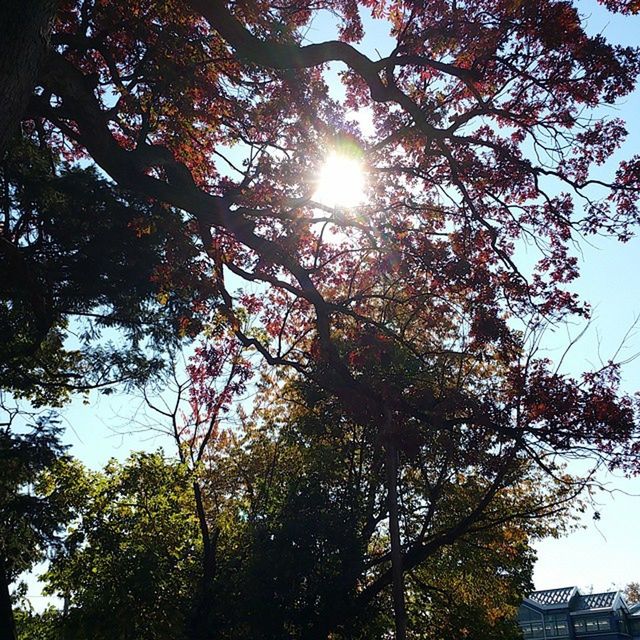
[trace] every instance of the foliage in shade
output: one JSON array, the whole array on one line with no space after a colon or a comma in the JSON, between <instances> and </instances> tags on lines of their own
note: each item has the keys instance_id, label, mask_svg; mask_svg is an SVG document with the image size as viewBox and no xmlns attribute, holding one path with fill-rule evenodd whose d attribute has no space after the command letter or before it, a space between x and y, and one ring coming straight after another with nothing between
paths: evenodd
<instances>
[{"instance_id":1,"label":"foliage in shade","mask_svg":"<svg viewBox=\"0 0 640 640\"><path fill-rule=\"evenodd\" d=\"M47 482L42 475L57 466L64 458L65 447L60 442L61 429L57 420L50 413L37 416L21 430L15 427L15 413L3 411L7 416L7 420L0 423L0 626L6 639L14 639L15 635L10 586L23 572L28 571L37 563L45 559L58 545L65 525L72 517L75 507L73 486L63 481Z\"/></svg>"},{"instance_id":2,"label":"foliage in shade","mask_svg":"<svg viewBox=\"0 0 640 640\"><path fill-rule=\"evenodd\" d=\"M34 425L23 432L15 432L9 427L1 426L0 432L0 553L10 583L44 557L50 545L55 542L65 523L70 517L74 504L65 483L48 483L42 479L43 472L54 467L63 456L65 448L60 441L61 428L58 422L49 414L37 418Z\"/></svg>"},{"instance_id":3,"label":"foliage in shade","mask_svg":"<svg viewBox=\"0 0 640 640\"><path fill-rule=\"evenodd\" d=\"M148 354L161 353L182 339L197 334L212 311L208 296L214 295L208 274L189 231L177 212L120 190L91 168L74 168L58 161L53 153L36 145L33 135L15 140L0 168L5 214L0 241L3 258L0 268L0 331L0 386L18 396L26 396L38 404L58 404L68 398L69 390L101 387L132 378L143 379L161 366L161 359Z\"/></svg>"},{"instance_id":4,"label":"foliage in shade","mask_svg":"<svg viewBox=\"0 0 640 640\"><path fill-rule=\"evenodd\" d=\"M62 631L61 629L62 613L54 607L48 607L40 614L28 609L17 609L15 613L17 631L19 640L62 640Z\"/></svg>"},{"instance_id":5,"label":"foliage in shade","mask_svg":"<svg viewBox=\"0 0 640 640\"><path fill-rule=\"evenodd\" d=\"M162 453L133 455L123 466L112 462L101 473L89 472L74 464L58 467L55 476L83 478L84 498L79 503L62 552L56 555L45 577L47 591L65 599L64 613L46 623L71 638L146 638L189 637L189 611L198 604L198 579L202 572L201 533L196 516L192 484L196 477L205 500L209 527L217 530L216 563L206 624L200 624L203 635L232 639L246 637L260 639L325 637L330 626L336 638L382 637L392 629L386 588L367 599L360 597L371 575L380 575L386 562L388 533L385 526L384 481L375 432L351 421L330 397L300 380L269 388L264 411L243 418L242 428L210 443L199 470L166 460ZM549 504L561 501L564 490L559 484L555 502L533 473L529 479L523 478L513 487L502 490L478 526L452 544L440 546L411 576L407 584L409 617L427 640L434 628L450 635L479 632L502 638L518 637L513 618L517 602L530 588L532 561L530 540L557 532L567 524ZM432 540L475 504L479 485L487 483L464 469L444 470L450 481L446 502L439 504L426 536ZM419 523L426 494L418 473L417 461L405 461L402 481L403 520ZM437 473L438 463L435 457L419 466ZM284 395L287 400L277 401L272 394Z\"/></svg>"}]
</instances>

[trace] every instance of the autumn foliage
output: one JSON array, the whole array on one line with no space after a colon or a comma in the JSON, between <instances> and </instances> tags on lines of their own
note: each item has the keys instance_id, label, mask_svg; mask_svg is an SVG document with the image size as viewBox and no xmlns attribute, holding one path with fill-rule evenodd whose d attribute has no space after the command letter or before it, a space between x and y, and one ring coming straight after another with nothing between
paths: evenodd
<instances>
[{"instance_id":1,"label":"autumn foliage","mask_svg":"<svg viewBox=\"0 0 640 640\"><path fill-rule=\"evenodd\" d=\"M163 319L161 334L146 322L135 328L135 350L146 340L157 352L202 333L205 341L190 365L193 412L205 411L196 421L217 435L217 414L245 389L253 368L273 365L339 403L339 415L376 435L369 441L385 469L391 551L381 553L372 572L356 566L344 591L370 604L393 583L397 630L408 620L397 597L403 576L473 529L532 464L555 478L562 476L562 459L584 458L632 473L640 471L637 405L619 390L619 366L613 362L575 379L562 374L534 352L542 331L571 317L589 318L589 307L570 287L580 274L574 246L582 237L605 233L627 241L639 220L640 157L626 158L608 179L597 172L625 140L625 123L596 110L630 95L640 71L640 52L589 33L575 3L558 0L403 1L399 0L179 1L64 0L57 14L39 79L23 121L23 136L64 169L64 181L77 180L76 163L95 165L99 192L119 206L129 248L122 258L145 276L133 292L150 318ZM364 204L345 209L314 201L318 169L332 151L361 158L368 176ZM126 330L132 324L115 292L88 291L85 304L66 305L55 287L51 303L57 311L48 328L64 332L65 322L100 311L109 327ZM3 246L39 269L45 269L16 232L23 218L37 230L41 211L23 205L31 212L4 225ZM454 520L437 520L454 478L470 492ZM366 30L385 23L389 39L375 55L365 53ZM313 24L329 16L337 35L322 40ZM206 381L227 375L229 365L236 368L220 396ZM637 2L607 2L608 10L637 14ZM402 512L402 496L414 481L414 512ZM143 272L134 266L135 246L149 253ZM46 331L30 336L32 352L46 346ZM358 126L352 112L369 113L371 131ZM321 638L344 623L337 613ZM2 285L3 300L23 294ZM521 258L524 244L535 257L532 265ZM338 68L341 91L327 77ZM23 296L24 314L36 301ZM428 513L420 523L420 501Z\"/></svg>"}]
</instances>

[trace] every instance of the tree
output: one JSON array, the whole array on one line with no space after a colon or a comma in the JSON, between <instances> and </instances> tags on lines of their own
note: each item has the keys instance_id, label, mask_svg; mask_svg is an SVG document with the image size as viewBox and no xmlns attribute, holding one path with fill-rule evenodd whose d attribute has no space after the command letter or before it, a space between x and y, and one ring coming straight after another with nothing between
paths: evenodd
<instances>
[{"instance_id":1,"label":"tree","mask_svg":"<svg viewBox=\"0 0 640 640\"><path fill-rule=\"evenodd\" d=\"M134 454L124 465L111 461L102 472L90 472L75 463L57 470L60 476L80 474L87 490L75 513L75 520L66 537L63 551L56 555L44 577L47 583L46 591L65 599L65 612L52 622L69 638L159 639L184 637L185 625L199 573L199 540L189 473L183 465L165 460L161 451L154 454Z\"/></svg>"},{"instance_id":2,"label":"tree","mask_svg":"<svg viewBox=\"0 0 640 640\"><path fill-rule=\"evenodd\" d=\"M19 640L61 640L62 637L60 633L62 613L53 607L49 607L39 614L28 609L18 609L16 612L16 623Z\"/></svg>"},{"instance_id":3,"label":"tree","mask_svg":"<svg viewBox=\"0 0 640 640\"><path fill-rule=\"evenodd\" d=\"M57 2L53 0L30 0L26 3L4 2L0 10L0 28L4 34L0 48L0 82L4 88L0 101L0 159L2 159L11 138L18 130L22 116L35 86L41 61L46 53L48 37L57 8Z\"/></svg>"},{"instance_id":4,"label":"tree","mask_svg":"<svg viewBox=\"0 0 640 640\"><path fill-rule=\"evenodd\" d=\"M286 631L291 637L326 638L330 632L339 637L385 637L389 632L388 604L391 599L387 518L387 485L383 468L384 455L379 430L352 420L335 400L320 389L299 380L277 388L276 393L286 401L266 401L263 426L229 458L230 464L245 470L233 493L249 514L247 533L253 541L245 584L257 592L252 598L240 589L248 608L241 618L247 625L255 617L257 626L244 632L255 637L279 637ZM496 484L491 474L500 472L488 458L474 457L461 446L422 447L414 441L412 453L406 440L399 456L400 519L404 526L403 551L406 559L408 606L412 637L431 637L425 628L425 618L432 618L428 628L452 635L469 626L472 612L476 627L517 638L513 614L530 585L532 563L529 541L555 533L566 524L560 517L577 492L560 481L552 488L532 466L518 468L517 482ZM487 502L481 514L476 513L482 499ZM274 627L264 629L267 616Z\"/></svg>"},{"instance_id":5,"label":"tree","mask_svg":"<svg viewBox=\"0 0 640 640\"><path fill-rule=\"evenodd\" d=\"M199 619L201 637L326 638L328 633L340 638L382 637L390 631L388 608L390 596L386 486L381 435L375 425L364 425L351 418L331 394L299 377L293 380L261 381L260 410L251 416L218 415L215 438L210 439L197 478L205 502L208 531L215 531L215 572L210 575L208 615ZM448 624L453 638L457 629L470 628L469 615L473 615L475 628L517 637L512 614L529 587L531 560L528 545L530 538L552 534L579 491L565 477L552 486L521 456L517 472L510 463L498 465L499 455L478 455L478 439L454 444L460 433L454 433L448 443L441 437L438 447L420 441L424 434L413 433L403 443L399 459L399 516L404 525L404 549L408 562L408 614L414 636L423 625L428 610L440 629ZM504 467L513 471L513 483L496 482ZM499 576L490 563L501 557ZM173 424L176 413L164 413L168 424ZM168 408L174 407L173 397L162 397ZM426 546L429 550L422 559L416 557ZM486 503L479 513L478 502Z\"/></svg>"},{"instance_id":6,"label":"tree","mask_svg":"<svg viewBox=\"0 0 640 640\"><path fill-rule=\"evenodd\" d=\"M59 404L67 400L71 391L106 387L116 382L145 379L161 365L159 354L200 330L203 319L211 310L197 313L198 297L209 292L207 271L199 270L197 252L178 214L144 201L114 187L91 168L72 168L39 142L35 133L15 139L0 167L4 216L0 236L1 256L0 317L1 339L0 387L37 404Z\"/></svg>"},{"instance_id":7,"label":"tree","mask_svg":"<svg viewBox=\"0 0 640 640\"><path fill-rule=\"evenodd\" d=\"M625 587L624 594L627 601L632 604L640 603L640 584L636 582L631 582Z\"/></svg>"},{"instance_id":8,"label":"tree","mask_svg":"<svg viewBox=\"0 0 640 640\"><path fill-rule=\"evenodd\" d=\"M190 636L195 638L206 637L206 630L209 625L214 601L218 566L218 543L221 530L221 514L232 490L228 484L224 465L228 463L225 453L225 444L229 437L229 431L223 427L224 418L246 389L246 384L251 375L251 365L244 355L241 346L223 323L209 325L206 339L196 347L188 360L182 353L182 362L173 359L169 374L154 385L148 385L140 389L146 406L153 414L151 421L147 415L142 425L144 429L152 428L168 434L174 441L180 462L191 472L191 483L201 543L201 571L195 597L189 618ZM202 472L206 467L209 481L204 483ZM181 380L181 364L185 374Z\"/></svg>"},{"instance_id":9,"label":"tree","mask_svg":"<svg viewBox=\"0 0 640 640\"><path fill-rule=\"evenodd\" d=\"M296 370L339 400L355 422L377 433L384 459L391 560L363 592L371 598L392 583L398 640L407 637L403 577L489 515L494 495L529 471L527 460L554 477L558 456L582 456L636 473L638 467L637 417L632 399L620 394L618 369L614 363L575 380L561 375L534 351L541 329L588 309L567 287L579 274L571 243L583 234L610 233L627 240L638 218L639 158L627 159L609 182L592 177L591 169L609 157L625 134L622 122L584 115L599 104L611 104L633 90L640 64L639 51L608 44L601 36L588 36L574 5L557 0L474 2L297 1L280 5L263 0L235 4L219 0L131 3L86 1L63 3L51 37L52 44L25 118L54 152L91 159L122 189L167 211L181 210L181 225L198 241L199 261L214 280L206 304L216 305L242 345L256 349L268 363ZM475 451L492 482L468 487L476 502L437 544L420 537L421 526L401 522L398 487L411 449L443 455L461 448L464 462ZM356 210L334 209L313 201L313 176L327 150L356 148L367 164L370 188L367 204ZM373 60L358 48L364 30L359 7L388 22L394 44L390 53ZM305 29L322 9L333 11L339 28L338 40L305 44ZM344 105L332 100L322 72L331 61L343 65ZM348 118L345 109L368 107L373 111L375 134L366 137ZM530 274L518 265L517 245L530 237L540 257ZM263 324L263 334L247 334L241 321L247 313ZM635 11L635 3L609 1L611 10ZM262 286L258 293L238 290L237 279ZM235 163L229 148L244 149L244 163ZM435 482L446 501L451 485ZM583 212L575 206L576 196L587 202ZM181 290L171 276L166 290ZM325 234L326 226L343 233Z\"/></svg>"},{"instance_id":10,"label":"tree","mask_svg":"<svg viewBox=\"0 0 640 640\"><path fill-rule=\"evenodd\" d=\"M55 419L49 414L38 416L29 428L21 432L12 429L16 414L10 411L8 421L0 425L0 546L0 638L11 640L16 639L10 590L11 583L21 574L46 557L47 552L57 544L64 525L70 519L73 506L69 483L42 482L41 475L56 465L62 458L64 451L59 439L61 429Z\"/></svg>"},{"instance_id":11,"label":"tree","mask_svg":"<svg viewBox=\"0 0 640 640\"><path fill-rule=\"evenodd\" d=\"M535 553L531 545L534 540L551 535L555 535L569 524L568 519L549 515L548 511L546 517L527 519L510 518L501 526L496 526L461 537L455 544L442 548L409 577L409 613L411 621L412 637L428 640L452 640L462 638L521 638L521 632L517 623L517 612L523 600L533 589L532 578ZM525 483L516 489L523 507L527 511L526 496L529 491ZM507 506L506 512L512 512L512 504Z\"/></svg>"},{"instance_id":12,"label":"tree","mask_svg":"<svg viewBox=\"0 0 640 640\"><path fill-rule=\"evenodd\" d=\"M129 638L198 637L274 639L279 638L323 638L331 627L335 638L387 637L393 627L388 605L391 593L386 588L363 598L361 589L382 573L388 560L388 530L385 526L385 480L374 432L349 419L331 397L300 379L270 389L263 411L242 418L242 427L225 433L223 426L195 474L204 497L209 528L216 531L215 560L207 616L194 631L189 611L203 611L197 586L205 570L201 558L202 534L192 488L194 473L185 464L168 461L160 454L136 454L124 465L111 464L101 473L82 472L86 492L68 535L64 552L56 555L45 578L48 590L66 599L65 611L38 621L49 633L64 632L66 638L102 637ZM482 522L451 544L441 546L408 577L407 590L412 637L430 639L437 629L445 637L483 636L518 638L514 611L530 585L532 562L529 541L565 525L556 508L565 490L560 484L557 496L546 495L535 476L501 492ZM457 519L451 512L474 508L476 485L457 471L457 482L445 505L438 505L428 536L435 538ZM417 501L427 499L415 459L402 477L403 519L416 518ZM77 466L58 468L58 474L78 473ZM275 393L286 399L274 401Z\"/></svg>"}]
</instances>

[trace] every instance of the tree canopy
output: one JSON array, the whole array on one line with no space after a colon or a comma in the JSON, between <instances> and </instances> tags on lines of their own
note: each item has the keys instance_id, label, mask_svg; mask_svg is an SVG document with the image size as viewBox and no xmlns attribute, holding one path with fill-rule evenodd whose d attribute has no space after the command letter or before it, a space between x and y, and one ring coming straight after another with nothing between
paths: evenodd
<instances>
[{"instance_id":1,"label":"tree canopy","mask_svg":"<svg viewBox=\"0 0 640 640\"><path fill-rule=\"evenodd\" d=\"M561 448L575 437L608 442L612 453L636 429L630 401L616 398L614 367L574 381L554 374L550 364L531 356L531 344L540 325L589 310L566 286L578 276L571 242L582 234L609 232L627 238L637 217L637 160L627 159L609 184L592 177L589 170L610 155L625 133L621 121L583 116L590 107L613 102L633 90L639 53L585 33L577 10L565 2L463 4L370 2L289 3L285 8L263 1L235 6L218 1L180 4L146 2L133 11L128 3L63 3L24 126L40 132L48 149L71 159L89 157L120 187L164 210L163 220L178 208L207 266L209 309L221 313L244 345L257 349L269 363L287 365L321 381L368 420L383 421L386 389L398 423L417 415L429 423L446 396L417 399L383 379L376 389L357 366L360 360L384 361L389 350L410 349L424 371L442 363L468 373L490 359L501 366L500 407L480 391L470 399L447 397L472 429L493 421L501 437ZM366 203L351 212L313 202L313 177L328 150L356 148L365 160L369 187ZM358 7L387 22L396 46L389 55L373 62L357 50L363 27ZM340 26L340 40L304 44L305 27L323 7L332 11ZM328 62L341 62L347 99L343 105L332 99L322 71ZM533 238L540 258L531 274L517 265L516 247L525 238ZM347 108L372 108L375 133L366 137L347 118ZM174 256L163 257L163 289L156 296L183 288L171 270ZM262 335L245 333L241 320L247 313L263 324ZM228 150L242 149L245 164L235 165ZM257 293L238 288L241 281L262 284ZM351 352L340 349L341 334L352 340ZM596 198L588 187L604 186L604 197ZM573 205L577 195L588 199L584 208ZM326 226L341 230L337 235L323 232ZM101 303L84 295L88 307Z\"/></svg>"},{"instance_id":2,"label":"tree canopy","mask_svg":"<svg viewBox=\"0 0 640 640\"><path fill-rule=\"evenodd\" d=\"M102 472L88 472L75 463L60 464L49 477L61 484L82 489L66 539L44 576L45 591L64 599L64 611L39 617L21 615L19 628L23 636L39 624L69 639L201 637L238 638L323 638L331 628L333 637L356 638L385 637L393 628L386 588L363 594L353 587L371 574L379 574L388 554L388 532L385 526L384 474L376 460L380 455L370 440L375 436L336 411L336 405L320 397L303 403L297 384L288 386L286 401L272 401L232 433L221 435L199 470L166 458L162 453L133 455L124 465L111 461ZM440 546L411 576L407 586L409 615L414 638L517 637L514 613L523 595L530 587L532 564L530 542L565 525L557 510L549 509L533 478L523 475L518 484L501 492L490 514L452 544ZM207 565L192 484L197 479L210 530L215 530L215 571L209 575L208 602L202 607L199 585ZM443 509L430 527L432 534L446 529L455 509L460 514L476 501L476 480L456 485ZM415 503L424 492L414 470L407 471L402 483L404 504ZM402 517L416 519L416 507L407 507ZM189 617L197 614L197 626Z\"/></svg>"},{"instance_id":3,"label":"tree canopy","mask_svg":"<svg viewBox=\"0 0 640 640\"><path fill-rule=\"evenodd\" d=\"M14 625L10 592L10 585L23 573L47 557L47 553L60 542L65 525L72 517L74 507L77 503L73 483L62 481L46 481L42 474L52 469L62 460L65 447L60 442L61 427L49 413L36 417L27 429L17 430L13 428L14 415L10 414L7 422L0 423L0 543L0 628L3 638L14 639Z\"/></svg>"},{"instance_id":4,"label":"tree canopy","mask_svg":"<svg viewBox=\"0 0 640 640\"><path fill-rule=\"evenodd\" d=\"M397 640L404 640L413 613L404 593L431 561L447 571L443 549L514 518L507 501L527 485L529 515L562 507L592 481L592 468L602 466L636 474L640 469L637 403L621 391L619 366L615 361L577 377L565 376L536 350L545 328L573 317L589 318L589 306L570 289L579 274L575 246L585 235L606 234L628 241L639 218L640 157L627 157L609 177L598 173L626 137L625 123L597 109L626 97L634 88L640 68L640 52L589 33L576 4L563 0L511 1L295 0L291 2L204 0L175 1L67 0L60 2L43 54L35 56L38 72L18 138L2 158L3 193L0 384L39 403L61 402L69 391L145 377L161 369L159 354L199 335L212 346L198 350L191 370L196 398L208 413L189 444L201 464L226 396L220 399L202 379L222 374L223 355L237 352L245 383L250 367L276 366L302 386L305 405L329 407L321 428L350 426L367 445L368 485L354 499L350 535L336 547L371 543L380 521L388 527L387 549L368 565L360 553L334 594L346 594L313 629L318 638L347 627L352 599L367 604L390 593ZM366 177L366 189L357 203L328 205L318 194L317 177L327 157L338 155L358 162ZM365 29L385 23L390 47L372 57L362 49ZM304 487L310 502L330 510L335 494L318 482ZM336 38L314 39L313 21L328 14L336 27ZM587 459L592 465L582 478L567 477L562 462ZM638 13L636 0L604 2L610 11ZM371 115L371 131L363 131L351 115L365 111ZM327 74L337 68L344 97L338 98ZM282 601L288 616L307 604ZM374 510L360 512L365 495L373 499ZM277 554L278 536L262 541ZM208 517L201 499L200 528Z\"/></svg>"},{"instance_id":5,"label":"tree canopy","mask_svg":"<svg viewBox=\"0 0 640 640\"><path fill-rule=\"evenodd\" d=\"M65 612L57 624L66 638L182 638L199 569L197 526L187 470L182 465L165 462L161 453L135 454L122 466L113 461L100 473L88 471L76 463L60 467L55 474L59 477L72 477L85 486L85 492L74 513L74 521L63 548L56 556L45 576L47 590L65 599Z\"/></svg>"}]
</instances>

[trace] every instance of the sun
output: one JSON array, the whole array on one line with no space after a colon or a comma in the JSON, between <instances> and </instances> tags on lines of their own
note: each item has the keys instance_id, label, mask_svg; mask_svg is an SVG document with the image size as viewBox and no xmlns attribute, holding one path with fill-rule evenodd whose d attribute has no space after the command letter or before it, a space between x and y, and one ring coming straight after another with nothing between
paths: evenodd
<instances>
[{"instance_id":1,"label":"sun","mask_svg":"<svg viewBox=\"0 0 640 640\"><path fill-rule=\"evenodd\" d=\"M313 200L325 206L335 208L352 208L364 203L366 182L364 169L362 163L359 159L334 152L328 156L318 175L316 191L313 196Z\"/></svg>"}]
</instances>

